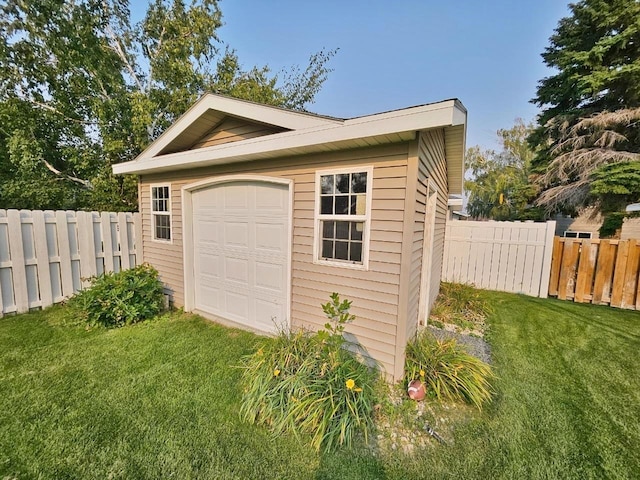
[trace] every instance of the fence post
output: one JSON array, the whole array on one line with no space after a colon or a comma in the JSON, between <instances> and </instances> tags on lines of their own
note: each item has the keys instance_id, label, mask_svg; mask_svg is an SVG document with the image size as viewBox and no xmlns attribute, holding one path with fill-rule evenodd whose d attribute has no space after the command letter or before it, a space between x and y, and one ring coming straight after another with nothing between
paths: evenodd
<instances>
[{"instance_id":1,"label":"fence post","mask_svg":"<svg viewBox=\"0 0 640 480\"><path fill-rule=\"evenodd\" d=\"M136 261L136 265L140 265L144 263L143 246L142 221L140 212L133 213L134 227L134 240Z\"/></svg>"},{"instance_id":2,"label":"fence post","mask_svg":"<svg viewBox=\"0 0 640 480\"><path fill-rule=\"evenodd\" d=\"M540 298L548 298L552 259L554 244L554 240L556 224L556 221L546 221L545 241L543 262L540 282L539 295Z\"/></svg>"}]
</instances>

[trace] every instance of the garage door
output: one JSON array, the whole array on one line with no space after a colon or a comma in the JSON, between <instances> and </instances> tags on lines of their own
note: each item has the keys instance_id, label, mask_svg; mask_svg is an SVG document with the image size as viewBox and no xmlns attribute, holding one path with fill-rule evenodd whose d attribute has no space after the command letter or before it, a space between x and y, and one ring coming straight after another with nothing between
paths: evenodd
<instances>
[{"instance_id":1,"label":"garage door","mask_svg":"<svg viewBox=\"0 0 640 480\"><path fill-rule=\"evenodd\" d=\"M261 331L272 332L279 326L288 325L287 311L289 239L289 198L288 185L245 181L221 184L192 192L194 256L194 305L196 309L219 316Z\"/></svg>"}]
</instances>

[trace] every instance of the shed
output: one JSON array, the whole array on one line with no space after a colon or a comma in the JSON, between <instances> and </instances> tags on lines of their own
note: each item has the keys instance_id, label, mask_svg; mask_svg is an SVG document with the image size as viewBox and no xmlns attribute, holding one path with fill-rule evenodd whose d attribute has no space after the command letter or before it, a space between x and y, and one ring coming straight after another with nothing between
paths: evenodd
<instances>
[{"instance_id":1,"label":"shed","mask_svg":"<svg viewBox=\"0 0 640 480\"><path fill-rule=\"evenodd\" d=\"M346 330L363 353L378 361L391 379L402 377L405 344L425 321L439 290L449 195L462 195L466 125L466 108L455 99L354 118L339 119L273 107L207 93L133 161L114 165L114 174L139 174L139 202L143 225L143 259L157 268L174 305L226 324L269 334L282 327L322 328L326 320L320 307L334 291L353 301L352 312L358 317Z\"/></svg>"}]
</instances>

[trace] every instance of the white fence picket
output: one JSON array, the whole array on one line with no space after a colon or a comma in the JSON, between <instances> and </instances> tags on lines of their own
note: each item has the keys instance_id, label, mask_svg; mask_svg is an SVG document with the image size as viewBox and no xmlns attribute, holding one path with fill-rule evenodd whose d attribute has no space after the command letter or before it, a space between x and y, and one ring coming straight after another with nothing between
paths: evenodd
<instances>
[{"instance_id":1,"label":"white fence picket","mask_svg":"<svg viewBox=\"0 0 640 480\"><path fill-rule=\"evenodd\" d=\"M135 237L141 230L139 213L108 213L57 211L0 210L0 315L16 312L20 313L36 307L45 307L69 297L79 289L87 285L88 278L104 271L108 272L116 270L114 258L120 257L122 268L129 268L141 263L142 255L138 248L142 242ZM120 230L119 235L114 235L116 228Z\"/></svg>"},{"instance_id":2,"label":"white fence picket","mask_svg":"<svg viewBox=\"0 0 640 480\"><path fill-rule=\"evenodd\" d=\"M443 281L472 284L477 287L526 294L545 298L547 294L555 224L554 220L546 223L520 222L497 222L457 221L449 221L446 228L443 273Z\"/></svg>"},{"instance_id":3,"label":"white fence picket","mask_svg":"<svg viewBox=\"0 0 640 480\"><path fill-rule=\"evenodd\" d=\"M19 210L7 210L10 255L12 270L12 280L16 311L19 313L28 311L29 307L28 296L28 291L22 234L22 224Z\"/></svg>"},{"instance_id":4,"label":"white fence picket","mask_svg":"<svg viewBox=\"0 0 640 480\"><path fill-rule=\"evenodd\" d=\"M126 269L130 268L130 257L129 252L130 252L128 235L127 220L124 214L118 214L118 224L120 244L120 250L121 268Z\"/></svg>"},{"instance_id":5,"label":"white fence picket","mask_svg":"<svg viewBox=\"0 0 640 480\"><path fill-rule=\"evenodd\" d=\"M38 294L42 305L51 305L53 302L53 295L51 281L50 264L50 260L48 251L44 212L40 211L32 211L33 225L33 234L35 243L37 270Z\"/></svg>"},{"instance_id":6,"label":"white fence picket","mask_svg":"<svg viewBox=\"0 0 640 480\"><path fill-rule=\"evenodd\" d=\"M75 292L73 280L72 263L69 236L68 229L67 212L63 211L55 211L56 227L56 232L58 251L58 257L60 268L60 272L62 288L62 294L63 298L68 298Z\"/></svg>"},{"instance_id":7,"label":"white fence picket","mask_svg":"<svg viewBox=\"0 0 640 480\"><path fill-rule=\"evenodd\" d=\"M112 242L111 213L107 212L101 212L102 241L104 258L104 269L107 271L114 271L114 252Z\"/></svg>"}]
</instances>

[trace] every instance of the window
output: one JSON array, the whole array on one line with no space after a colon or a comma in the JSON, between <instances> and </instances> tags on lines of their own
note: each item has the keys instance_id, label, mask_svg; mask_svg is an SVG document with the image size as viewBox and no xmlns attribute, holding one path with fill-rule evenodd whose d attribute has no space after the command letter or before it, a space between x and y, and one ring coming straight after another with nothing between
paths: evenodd
<instances>
[{"instance_id":1,"label":"window","mask_svg":"<svg viewBox=\"0 0 640 480\"><path fill-rule=\"evenodd\" d=\"M346 266L366 267L368 254L368 234L370 218L370 210L372 175L372 167L361 167L352 169L316 172L316 200L315 261L320 263L329 262Z\"/></svg>"},{"instance_id":2,"label":"window","mask_svg":"<svg viewBox=\"0 0 640 480\"><path fill-rule=\"evenodd\" d=\"M153 222L153 240L171 241L171 216L170 209L171 205L170 198L170 185L163 185L159 186L151 186L151 207Z\"/></svg>"},{"instance_id":3,"label":"window","mask_svg":"<svg viewBox=\"0 0 640 480\"><path fill-rule=\"evenodd\" d=\"M567 238L571 238L588 239L592 238L592 234L591 232L569 231L565 231L564 233L564 237Z\"/></svg>"}]
</instances>

